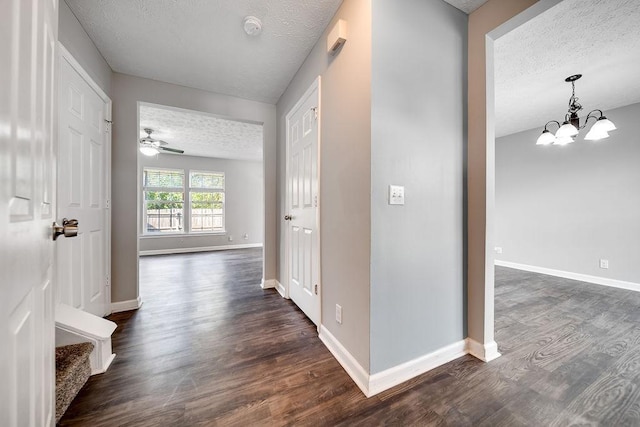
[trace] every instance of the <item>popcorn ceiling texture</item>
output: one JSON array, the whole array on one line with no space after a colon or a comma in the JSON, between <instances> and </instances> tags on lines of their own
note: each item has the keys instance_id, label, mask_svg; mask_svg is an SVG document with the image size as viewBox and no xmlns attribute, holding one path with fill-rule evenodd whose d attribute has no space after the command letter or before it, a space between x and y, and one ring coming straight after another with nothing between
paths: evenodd
<instances>
[{"instance_id":1,"label":"popcorn ceiling texture","mask_svg":"<svg viewBox=\"0 0 640 427\"><path fill-rule=\"evenodd\" d=\"M457 8L468 14L472 12L488 1L489 0L443 0Z\"/></svg>"},{"instance_id":2,"label":"popcorn ceiling texture","mask_svg":"<svg viewBox=\"0 0 640 427\"><path fill-rule=\"evenodd\" d=\"M140 108L140 138L145 136L144 127L153 129L152 138L163 140L168 143L168 147L181 149L185 151L184 155L230 159L261 161L262 157L263 140L262 125L218 118L209 114L179 109L165 108L142 104Z\"/></svg>"},{"instance_id":3,"label":"popcorn ceiling texture","mask_svg":"<svg viewBox=\"0 0 640 427\"><path fill-rule=\"evenodd\" d=\"M495 41L496 137L534 128L543 128L548 120L564 120L571 91L571 85L563 80L574 73L584 75L576 84L576 94L584 108L583 115L596 108L607 110L640 102L640 14L640 2L636 0L566 0Z\"/></svg>"},{"instance_id":4,"label":"popcorn ceiling texture","mask_svg":"<svg viewBox=\"0 0 640 427\"><path fill-rule=\"evenodd\" d=\"M126 1L114 0L88 1L82 0L66 0L71 9L114 71L243 98L275 104L340 5L342 0L131 0ZM243 31L243 18L252 14L263 21L263 33L257 37L250 37Z\"/></svg>"}]
</instances>

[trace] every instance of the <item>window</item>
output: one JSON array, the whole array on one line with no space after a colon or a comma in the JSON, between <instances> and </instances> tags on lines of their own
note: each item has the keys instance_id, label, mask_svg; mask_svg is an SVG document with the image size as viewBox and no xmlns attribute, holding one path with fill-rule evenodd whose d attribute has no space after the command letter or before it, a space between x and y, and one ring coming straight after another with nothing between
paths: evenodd
<instances>
[{"instance_id":1,"label":"window","mask_svg":"<svg viewBox=\"0 0 640 427\"><path fill-rule=\"evenodd\" d=\"M220 172L198 171L187 171L179 169L165 169L143 168L143 234L148 235L156 235L182 233L221 233L225 231L224 205L225 199L225 174ZM188 186L185 186L185 176L189 178ZM188 193L188 202L184 197Z\"/></svg>"},{"instance_id":2,"label":"window","mask_svg":"<svg viewBox=\"0 0 640 427\"><path fill-rule=\"evenodd\" d=\"M224 222L225 178L224 173L214 172L191 171L189 175L190 223L190 230L193 232L224 232Z\"/></svg>"},{"instance_id":3,"label":"window","mask_svg":"<svg viewBox=\"0 0 640 427\"><path fill-rule=\"evenodd\" d=\"M165 170L145 168L143 172L144 214L144 234L179 233L183 231L184 206L184 171L180 170Z\"/></svg>"}]
</instances>

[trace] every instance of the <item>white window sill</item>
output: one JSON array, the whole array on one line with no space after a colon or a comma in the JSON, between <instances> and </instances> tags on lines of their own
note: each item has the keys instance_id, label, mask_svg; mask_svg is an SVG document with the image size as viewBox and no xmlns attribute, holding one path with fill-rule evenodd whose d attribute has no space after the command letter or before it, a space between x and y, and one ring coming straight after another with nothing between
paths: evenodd
<instances>
[{"instance_id":1,"label":"white window sill","mask_svg":"<svg viewBox=\"0 0 640 427\"><path fill-rule=\"evenodd\" d=\"M187 238L201 236L210 236L227 235L226 231L219 232L203 232L181 233L153 234L147 234L139 235L139 239L146 239L169 238Z\"/></svg>"}]
</instances>

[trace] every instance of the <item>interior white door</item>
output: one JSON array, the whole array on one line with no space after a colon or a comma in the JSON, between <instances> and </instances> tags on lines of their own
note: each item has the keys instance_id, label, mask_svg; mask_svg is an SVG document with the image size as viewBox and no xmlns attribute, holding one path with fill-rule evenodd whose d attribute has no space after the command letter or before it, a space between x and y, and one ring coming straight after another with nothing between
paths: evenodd
<instances>
[{"instance_id":1,"label":"interior white door","mask_svg":"<svg viewBox=\"0 0 640 427\"><path fill-rule=\"evenodd\" d=\"M319 77L287 116L287 213L284 219L288 229L288 263L289 295L296 304L317 326L320 321L319 269L318 204L318 168L319 112Z\"/></svg>"},{"instance_id":2,"label":"interior white door","mask_svg":"<svg viewBox=\"0 0 640 427\"><path fill-rule=\"evenodd\" d=\"M62 239L57 245L57 277L59 302L78 308L101 317L109 313L107 305L108 273L107 265L108 253L106 178L107 155L106 148L106 116L108 105L75 68L77 64L72 65L64 54L59 57L59 100L58 177L57 194L58 218L78 219L78 236L72 239Z\"/></svg>"},{"instance_id":3,"label":"interior white door","mask_svg":"<svg viewBox=\"0 0 640 427\"><path fill-rule=\"evenodd\" d=\"M55 53L57 36L58 0L10 0L0 2L0 280L0 426L54 426L54 404L54 292L52 280L54 245L51 236L53 217L55 210L54 190L55 174Z\"/></svg>"}]
</instances>

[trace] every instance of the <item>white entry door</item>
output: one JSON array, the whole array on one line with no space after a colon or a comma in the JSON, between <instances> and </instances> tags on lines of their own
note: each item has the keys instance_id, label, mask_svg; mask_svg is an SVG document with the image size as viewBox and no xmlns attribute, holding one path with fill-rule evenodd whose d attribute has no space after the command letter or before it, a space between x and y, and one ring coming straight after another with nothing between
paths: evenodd
<instances>
[{"instance_id":1,"label":"white entry door","mask_svg":"<svg viewBox=\"0 0 640 427\"><path fill-rule=\"evenodd\" d=\"M58 0L7 0L0 3L0 426L53 426L55 421L54 390L54 287L52 280L54 243L51 234L55 211L55 61L58 15Z\"/></svg>"},{"instance_id":2,"label":"white entry door","mask_svg":"<svg viewBox=\"0 0 640 427\"><path fill-rule=\"evenodd\" d=\"M99 93L92 87L93 83L66 50L61 46L59 61L59 98L58 179L57 192L58 218L78 219L78 236L72 239L62 239L57 246L57 265L58 301L101 317L109 313L108 276L109 244L107 199L108 155L107 115L110 108L105 93Z\"/></svg>"},{"instance_id":3,"label":"white entry door","mask_svg":"<svg viewBox=\"0 0 640 427\"><path fill-rule=\"evenodd\" d=\"M286 117L287 135L287 196L285 222L287 229L287 248L289 295L296 304L317 326L320 322L319 255L318 218L318 162L320 77L315 81Z\"/></svg>"}]
</instances>

